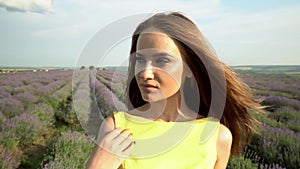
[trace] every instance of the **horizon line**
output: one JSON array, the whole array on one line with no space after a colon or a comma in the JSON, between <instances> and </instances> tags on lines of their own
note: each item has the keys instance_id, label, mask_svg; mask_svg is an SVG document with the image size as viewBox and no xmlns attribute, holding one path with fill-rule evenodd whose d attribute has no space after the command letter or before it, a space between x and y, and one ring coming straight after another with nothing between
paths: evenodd
<instances>
[{"instance_id":1,"label":"horizon line","mask_svg":"<svg viewBox=\"0 0 300 169\"><path fill-rule=\"evenodd\" d=\"M114 67L129 67L127 66L118 66L114 65L108 66L100 66L98 67L93 65L85 66L87 65L83 65L81 66L77 66L79 67L73 66L0 66L0 70L2 68L79 68L83 66L86 67L94 66L96 68ZM300 64L248 64L250 65L244 64L240 64L238 65L227 65L230 67L247 66L300 66Z\"/></svg>"}]
</instances>

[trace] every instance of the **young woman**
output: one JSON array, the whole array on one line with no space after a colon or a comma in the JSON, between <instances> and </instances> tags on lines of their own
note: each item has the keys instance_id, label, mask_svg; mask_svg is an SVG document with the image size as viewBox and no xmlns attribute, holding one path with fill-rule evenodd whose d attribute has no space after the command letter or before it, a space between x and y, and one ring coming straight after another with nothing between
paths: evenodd
<instances>
[{"instance_id":1,"label":"young woman","mask_svg":"<svg viewBox=\"0 0 300 169\"><path fill-rule=\"evenodd\" d=\"M112 169L121 167L127 169L167 168L178 169L186 168L191 169L196 168L221 169L226 168L230 155L239 155L244 145L248 141L253 128L258 123L249 115L248 110L260 111L261 107L252 97L249 87L239 79L229 67L218 60L196 25L184 15L176 12L170 13L158 13L141 23L136 29L132 38L126 95L127 99L128 112L115 112L113 116L106 119L99 130L98 146L89 160L86 168L97 168Z\"/></svg>"}]
</instances>

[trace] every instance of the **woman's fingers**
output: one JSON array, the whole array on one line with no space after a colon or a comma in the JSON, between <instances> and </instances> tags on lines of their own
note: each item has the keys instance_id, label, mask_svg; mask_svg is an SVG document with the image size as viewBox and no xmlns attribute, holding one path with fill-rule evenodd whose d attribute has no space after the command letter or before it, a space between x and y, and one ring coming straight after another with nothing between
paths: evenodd
<instances>
[{"instance_id":1,"label":"woman's fingers","mask_svg":"<svg viewBox=\"0 0 300 169\"><path fill-rule=\"evenodd\" d=\"M132 141L129 145L129 146L125 148L123 152L126 157L130 155L130 154L133 150L135 146L135 141Z\"/></svg>"},{"instance_id":2,"label":"woman's fingers","mask_svg":"<svg viewBox=\"0 0 300 169\"><path fill-rule=\"evenodd\" d=\"M134 146L132 138L132 134L128 129L122 130L119 128L117 128L115 129L106 135L102 142L101 147L102 148L109 152L119 156L129 155L132 150Z\"/></svg>"},{"instance_id":3,"label":"woman's fingers","mask_svg":"<svg viewBox=\"0 0 300 169\"><path fill-rule=\"evenodd\" d=\"M134 142L132 138L132 134L129 134L127 138L122 141L119 145L120 149L119 148L119 153L122 153L126 151L130 146L134 146Z\"/></svg>"},{"instance_id":4,"label":"woman's fingers","mask_svg":"<svg viewBox=\"0 0 300 169\"><path fill-rule=\"evenodd\" d=\"M110 132L105 136L104 141L110 142L118 136L122 131L120 128L117 128L115 129Z\"/></svg>"},{"instance_id":5,"label":"woman's fingers","mask_svg":"<svg viewBox=\"0 0 300 169\"><path fill-rule=\"evenodd\" d=\"M123 130L119 133L120 134L116 136L113 140L115 140L115 143L121 145L119 144L123 144L121 143L127 139L132 136L132 133L127 129L124 130Z\"/></svg>"}]
</instances>

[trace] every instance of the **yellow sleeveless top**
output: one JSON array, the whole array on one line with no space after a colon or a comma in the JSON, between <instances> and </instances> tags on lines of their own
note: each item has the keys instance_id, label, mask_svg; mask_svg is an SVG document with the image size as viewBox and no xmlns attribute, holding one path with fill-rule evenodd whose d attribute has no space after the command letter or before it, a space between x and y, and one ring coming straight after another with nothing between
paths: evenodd
<instances>
[{"instance_id":1,"label":"yellow sleeveless top","mask_svg":"<svg viewBox=\"0 0 300 169\"><path fill-rule=\"evenodd\" d=\"M198 120L183 122L168 122L154 121L122 112L114 112L115 126L122 129L128 129L132 132L134 141L136 142L135 147L130 156L123 161L122 168L127 169L213 169L217 158L217 138L220 124L217 120L210 118L196 119Z\"/></svg>"}]
</instances>

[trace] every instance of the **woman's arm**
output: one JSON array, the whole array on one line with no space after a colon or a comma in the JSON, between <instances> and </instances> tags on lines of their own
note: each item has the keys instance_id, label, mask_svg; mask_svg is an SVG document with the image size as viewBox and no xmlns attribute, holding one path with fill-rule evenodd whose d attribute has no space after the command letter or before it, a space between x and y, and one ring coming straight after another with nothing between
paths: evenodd
<instances>
[{"instance_id":1,"label":"woman's arm","mask_svg":"<svg viewBox=\"0 0 300 169\"><path fill-rule=\"evenodd\" d=\"M227 127L222 124L220 124L220 128L217 143L217 160L214 169L226 169L227 165L230 155L232 140L232 135L230 131Z\"/></svg>"},{"instance_id":2,"label":"woman's arm","mask_svg":"<svg viewBox=\"0 0 300 169\"><path fill-rule=\"evenodd\" d=\"M99 130L97 142L97 146L98 145L86 165L87 169L116 169L121 165L124 160L130 153L133 149L134 147L134 143L132 140L132 134L128 131L130 130L123 130L119 128L114 129L114 122L112 117L110 117L103 121L103 122Z\"/></svg>"}]
</instances>

